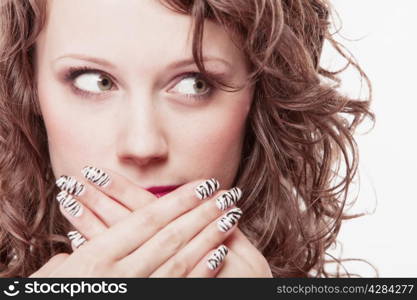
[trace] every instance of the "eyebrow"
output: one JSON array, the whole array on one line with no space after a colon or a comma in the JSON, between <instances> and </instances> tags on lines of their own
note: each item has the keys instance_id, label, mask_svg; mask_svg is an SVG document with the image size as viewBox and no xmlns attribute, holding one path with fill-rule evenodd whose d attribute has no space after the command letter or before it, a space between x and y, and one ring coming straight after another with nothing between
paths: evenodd
<instances>
[{"instance_id":1,"label":"eyebrow","mask_svg":"<svg viewBox=\"0 0 417 300\"><path fill-rule=\"evenodd\" d=\"M89 56L82 54L66 54L56 58L55 61L65 58L73 58L86 61L92 62L106 67L112 69L116 69L116 66L110 62L102 58L95 57ZM192 65L196 64L193 58L188 58L176 61L168 65L167 68L172 69ZM231 63L224 59L219 57L211 56L203 56L203 62L214 61L220 62L227 66L227 67L232 68Z\"/></svg>"}]
</instances>

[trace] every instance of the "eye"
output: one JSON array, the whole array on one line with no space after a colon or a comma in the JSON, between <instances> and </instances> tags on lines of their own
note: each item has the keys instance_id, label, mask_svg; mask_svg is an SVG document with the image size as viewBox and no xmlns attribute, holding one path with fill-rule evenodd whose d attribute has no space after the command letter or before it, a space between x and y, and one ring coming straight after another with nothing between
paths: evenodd
<instances>
[{"instance_id":1,"label":"eye","mask_svg":"<svg viewBox=\"0 0 417 300\"><path fill-rule=\"evenodd\" d=\"M74 93L84 97L101 97L107 92L111 91L116 85L114 82L113 77L100 70L91 68L87 66L81 67L73 67L68 70L64 76L64 81L70 85ZM171 92L182 95L187 99L198 101L199 100L204 100L210 97L214 91L213 85L199 73L195 72L192 72L182 75L180 81L169 91Z\"/></svg>"},{"instance_id":2,"label":"eye","mask_svg":"<svg viewBox=\"0 0 417 300\"><path fill-rule=\"evenodd\" d=\"M184 94L190 97L195 97L202 96L207 94L211 91L211 87L208 82L201 77L198 73L194 73L196 74L190 74L186 75L180 80L178 84L176 84L172 90L176 93Z\"/></svg>"},{"instance_id":3,"label":"eye","mask_svg":"<svg viewBox=\"0 0 417 300\"><path fill-rule=\"evenodd\" d=\"M93 72L88 72L75 76L73 83L76 88L85 92L96 94L107 91L111 90L113 86L112 80L107 76L101 73Z\"/></svg>"}]
</instances>

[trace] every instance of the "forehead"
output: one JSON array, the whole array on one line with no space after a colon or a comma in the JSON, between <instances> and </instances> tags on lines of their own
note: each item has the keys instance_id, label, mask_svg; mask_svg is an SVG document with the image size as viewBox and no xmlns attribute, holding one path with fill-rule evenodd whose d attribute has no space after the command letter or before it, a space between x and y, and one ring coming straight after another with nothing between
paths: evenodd
<instances>
[{"instance_id":1,"label":"forehead","mask_svg":"<svg viewBox=\"0 0 417 300\"><path fill-rule=\"evenodd\" d=\"M48 19L47 24L39 39L42 48L51 56L57 56L67 53L93 54L120 63L132 63L132 58L142 62L148 58L157 59L161 62L173 60L177 58L191 55L191 17L177 13L163 6L156 0L55 0L48 0ZM242 58L240 53L222 27L212 22L206 22L203 43L204 54L222 57L233 62Z\"/></svg>"}]
</instances>

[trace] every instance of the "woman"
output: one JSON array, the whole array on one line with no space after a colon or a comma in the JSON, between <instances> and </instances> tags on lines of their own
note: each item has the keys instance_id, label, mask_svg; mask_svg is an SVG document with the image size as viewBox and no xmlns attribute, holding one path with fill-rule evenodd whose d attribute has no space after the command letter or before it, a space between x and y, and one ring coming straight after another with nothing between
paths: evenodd
<instances>
[{"instance_id":1,"label":"woman","mask_svg":"<svg viewBox=\"0 0 417 300\"><path fill-rule=\"evenodd\" d=\"M350 183L356 173L358 157L353 135L356 126L367 116L373 119L368 100L350 99L336 92L337 73L319 67L321 48L326 39L367 79L365 74L331 37L328 27L329 4L325 1L268 0L260 1L99 1L3 0L0 13L1 27L1 116L0 137L1 276L62 277L238 277L289 277L330 276L325 269L326 249L334 243L342 221L346 216L343 211ZM346 164L342 180L334 182L337 172L333 168L341 163Z\"/></svg>"}]
</instances>

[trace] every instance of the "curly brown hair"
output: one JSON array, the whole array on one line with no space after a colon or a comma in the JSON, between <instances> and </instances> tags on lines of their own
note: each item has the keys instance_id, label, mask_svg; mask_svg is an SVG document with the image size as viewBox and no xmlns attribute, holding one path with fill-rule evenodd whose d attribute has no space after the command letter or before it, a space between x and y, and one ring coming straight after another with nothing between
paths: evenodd
<instances>
[{"instance_id":1,"label":"curly brown hair","mask_svg":"<svg viewBox=\"0 0 417 300\"><path fill-rule=\"evenodd\" d=\"M332 8L327 0L236 0L232 1L220 0L191 1L187 0L160 0L165 6L179 13L191 15L193 19L193 56L200 71L205 73L202 57L202 38L205 19L213 20L225 28L244 52L251 66L249 83L255 85L254 100L248 117L243 153L234 184L245 188L248 192L242 196L241 205L247 217L240 222L239 228L266 258L275 277L319 277L342 276L342 274L331 274L325 270L327 250L335 242L343 219L354 217L346 215L344 210L350 186L357 172L358 152L353 135L357 126L367 117L374 122L375 118L369 108L372 94L369 79L351 55L334 39L329 27ZM26 277L38 269L52 256L60 252L72 252L66 234L72 226L61 214L54 200L55 186L48 149L47 137L37 98L34 55L36 39L45 24L47 16L47 0L2 0L0 6L0 255L0 277ZM369 96L365 99L352 99L336 91L340 83L338 76L344 69L332 72L321 67L319 63L323 45L326 40L348 63L356 69L369 86ZM343 169L342 180L335 185L334 179L340 176L340 165Z\"/></svg>"}]
</instances>

